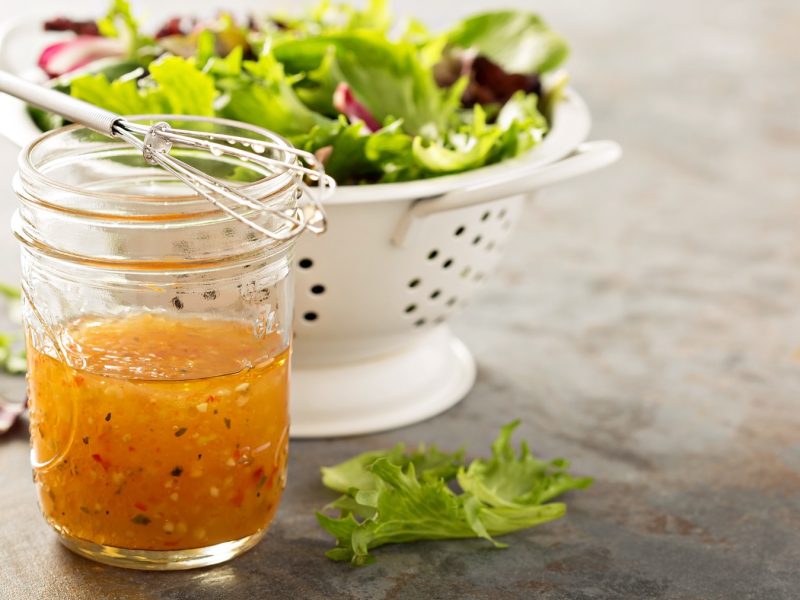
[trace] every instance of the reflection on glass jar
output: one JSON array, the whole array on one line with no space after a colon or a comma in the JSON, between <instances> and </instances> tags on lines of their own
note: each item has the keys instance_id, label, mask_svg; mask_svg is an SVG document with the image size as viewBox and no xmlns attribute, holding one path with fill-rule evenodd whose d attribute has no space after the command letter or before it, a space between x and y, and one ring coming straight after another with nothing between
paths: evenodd
<instances>
[{"instance_id":1,"label":"reflection on glass jar","mask_svg":"<svg viewBox=\"0 0 800 600\"><path fill-rule=\"evenodd\" d=\"M22 261L28 355L33 468L42 511L69 549L109 564L138 568L175 569L219 563L250 548L263 536L276 511L285 482L288 436L287 402L292 300L291 241L275 242L253 233L247 226L219 212L162 171L145 163L133 148L73 126L45 135L22 152L15 188L22 202L13 227L23 246ZM247 194L279 209L294 207L297 181L287 173L266 174L232 158L188 153L180 157L215 176L247 188ZM281 142L261 129L213 122L216 131ZM249 216L272 228L282 227L264 214Z\"/></svg>"}]
</instances>

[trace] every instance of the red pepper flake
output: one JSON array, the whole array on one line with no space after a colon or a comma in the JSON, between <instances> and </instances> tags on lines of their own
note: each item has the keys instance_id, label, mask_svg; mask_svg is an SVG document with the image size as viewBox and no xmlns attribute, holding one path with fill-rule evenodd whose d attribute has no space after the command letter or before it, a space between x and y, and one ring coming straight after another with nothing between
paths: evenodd
<instances>
[{"instance_id":1,"label":"red pepper flake","mask_svg":"<svg viewBox=\"0 0 800 600\"><path fill-rule=\"evenodd\" d=\"M112 416L110 412L105 416L105 421L108 422L111 420L111 416Z\"/></svg>"},{"instance_id":2,"label":"red pepper flake","mask_svg":"<svg viewBox=\"0 0 800 600\"><path fill-rule=\"evenodd\" d=\"M146 505L142 502L138 501L134 503L134 507L144 512L148 510Z\"/></svg>"},{"instance_id":3,"label":"red pepper flake","mask_svg":"<svg viewBox=\"0 0 800 600\"><path fill-rule=\"evenodd\" d=\"M79 375L75 375L73 379L76 386L81 386L85 380L83 376Z\"/></svg>"},{"instance_id":4,"label":"red pepper flake","mask_svg":"<svg viewBox=\"0 0 800 600\"><path fill-rule=\"evenodd\" d=\"M84 436L82 439L83 443L87 445L89 444L89 436Z\"/></svg>"},{"instance_id":5,"label":"red pepper flake","mask_svg":"<svg viewBox=\"0 0 800 600\"><path fill-rule=\"evenodd\" d=\"M186 427L182 427L177 430L174 432L175 437L180 437L186 433L187 432L187 428Z\"/></svg>"},{"instance_id":6,"label":"red pepper flake","mask_svg":"<svg viewBox=\"0 0 800 600\"><path fill-rule=\"evenodd\" d=\"M209 395L207 399L207 402L214 402L215 400L215 396L213 395Z\"/></svg>"},{"instance_id":7,"label":"red pepper flake","mask_svg":"<svg viewBox=\"0 0 800 600\"><path fill-rule=\"evenodd\" d=\"M242 489L238 489L235 493L231 500L232 504L237 507L241 507L244 499L244 492Z\"/></svg>"},{"instance_id":8,"label":"red pepper flake","mask_svg":"<svg viewBox=\"0 0 800 600\"><path fill-rule=\"evenodd\" d=\"M224 420L225 425L227 429L230 429L231 427L231 420L227 417L225 417Z\"/></svg>"},{"instance_id":9,"label":"red pepper flake","mask_svg":"<svg viewBox=\"0 0 800 600\"><path fill-rule=\"evenodd\" d=\"M134 524L141 525L147 525L151 522L150 518L143 514L136 514L131 520Z\"/></svg>"},{"instance_id":10,"label":"red pepper flake","mask_svg":"<svg viewBox=\"0 0 800 600\"><path fill-rule=\"evenodd\" d=\"M177 477L181 475L183 471L182 467L178 466L175 466L171 472L171 476Z\"/></svg>"},{"instance_id":11,"label":"red pepper flake","mask_svg":"<svg viewBox=\"0 0 800 600\"><path fill-rule=\"evenodd\" d=\"M263 472L263 467L260 467L254 471L252 475L254 480L258 480L263 476L264 470Z\"/></svg>"},{"instance_id":12,"label":"red pepper flake","mask_svg":"<svg viewBox=\"0 0 800 600\"><path fill-rule=\"evenodd\" d=\"M129 452L131 452L135 451L135 448L133 446L129 446L128 448Z\"/></svg>"}]
</instances>

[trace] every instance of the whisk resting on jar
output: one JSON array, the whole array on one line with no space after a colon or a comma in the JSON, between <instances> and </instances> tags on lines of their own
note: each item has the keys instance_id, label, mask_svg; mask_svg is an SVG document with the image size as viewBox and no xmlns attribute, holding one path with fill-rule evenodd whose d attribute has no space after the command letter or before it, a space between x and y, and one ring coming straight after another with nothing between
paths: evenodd
<instances>
[{"instance_id":1,"label":"whisk resting on jar","mask_svg":"<svg viewBox=\"0 0 800 600\"><path fill-rule=\"evenodd\" d=\"M106 136L121 138L139 150L146 162L162 167L204 197L220 210L273 240L282 241L295 237L305 230L320 234L327 227L322 201L331 194L336 184L325 172L321 163L313 153L268 141L189 129L176 128L165 122L159 122L150 126L130 122L121 116L83 101L0 71L0 91L57 114ZM244 194L233 186L213 177L171 154L173 147L208 152L217 157L225 155L250 163L271 174L288 173L295 179L305 201L290 209L272 208ZM256 215L270 215L269 223L276 223L275 227L268 227L256 222Z\"/></svg>"}]
</instances>

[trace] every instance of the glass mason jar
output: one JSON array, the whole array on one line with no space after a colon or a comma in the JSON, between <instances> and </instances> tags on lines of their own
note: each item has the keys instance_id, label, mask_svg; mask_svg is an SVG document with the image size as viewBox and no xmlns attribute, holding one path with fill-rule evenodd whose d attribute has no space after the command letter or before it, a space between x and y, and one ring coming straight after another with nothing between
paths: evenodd
<instances>
[{"instance_id":1,"label":"glass mason jar","mask_svg":"<svg viewBox=\"0 0 800 600\"><path fill-rule=\"evenodd\" d=\"M145 163L138 150L75 125L43 135L22 152L14 187L21 201L12 226L21 244L33 471L42 512L68 548L92 559L119 566L149 569L178 569L210 565L234 557L257 543L274 517L285 482L288 438L287 400L292 307L291 257L293 240L274 242L221 212L163 170ZM288 172L268 173L233 157L186 151L179 157L205 172L244 188L249 196L277 209L294 209L300 196L297 178ZM279 137L259 128L218 119L182 119L173 124L265 140L289 148ZM247 215L275 229L283 226L272 217ZM275 149L276 158L292 162L294 156Z\"/></svg>"}]
</instances>

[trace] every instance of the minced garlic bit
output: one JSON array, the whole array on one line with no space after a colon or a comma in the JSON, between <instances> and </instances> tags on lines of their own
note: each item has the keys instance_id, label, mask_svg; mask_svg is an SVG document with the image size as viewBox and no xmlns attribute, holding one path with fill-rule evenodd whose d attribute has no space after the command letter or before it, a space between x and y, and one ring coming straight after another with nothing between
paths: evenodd
<instances>
[{"instance_id":1,"label":"minced garlic bit","mask_svg":"<svg viewBox=\"0 0 800 600\"><path fill-rule=\"evenodd\" d=\"M234 467L236 465L236 461L231 457L226 461L226 465L230 467Z\"/></svg>"},{"instance_id":2,"label":"minced garlic bit","mask_svg":"<svg viewBox=\"0 0 800 600\"><path fill-rule=\"evenodd\" d=\"M207 412L208 407L208 403L207 402L203 402L196 405L196 409L201 413L203 413Z\"/></svg>"},{"instance_id":3,"label":"minced garlic bit","mask_svg":"<svg viewBox=\"0 0 800 600\"><path fill-rule=\"evenodd\" d=\"M168 534L170 534L174 532L175 528L174 524L169 521L166 521L163 525L163 531Z\"/></svg>"},{"instance_id":4,"label":"minced garlic bit","mask_svg":"<svg viewBox=\"0 0 800 600\"><path fill-rule=\"evenodd\" d=\"M240 393L244 393L248 391L250 384L247 382L243 382L235 387L235 391Z\"/></svg>"},{"instance_id":5,"label":"minced garlic bit","mask_svg":"<svg viewBox=\"0 0 800 600\"><path fill-rule=\"evenodd\" d=\"M202 539L206 537L206 530L203 528L199 528L194 531L194 537L197 539Z\"/></svg>"},{"instance_id":6,"label":"minced garlic bit","mask_svg":"<svg viewBox=\"0 0 800 600\"><path fill-rule=\"evenodd\" d=\"M173 492L169 497L173 502L177 502L179 498L179 496L177 492Z\"/></svg>"},{"instance_id":7,"label":"minced garlic bit","mask_svg":"<svg viewBox=\"0 0 800 600\"><path fill-rule=\"evenodd\" d=\"M215 498L219 497L219 489L215 486L211 486L210 489L210 495Z\"/></svg>"}]
</instances>

